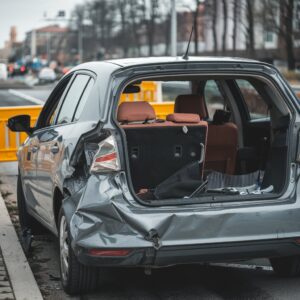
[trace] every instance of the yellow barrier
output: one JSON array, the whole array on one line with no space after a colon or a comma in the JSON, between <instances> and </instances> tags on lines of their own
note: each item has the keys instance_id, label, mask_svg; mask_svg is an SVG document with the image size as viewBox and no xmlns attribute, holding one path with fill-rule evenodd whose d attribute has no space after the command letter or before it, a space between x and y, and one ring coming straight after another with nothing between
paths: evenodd
<instances>
[{"instance_id":1,"label":"yellow barrier","mask_svg":"<svg viewBox=\"0 0 300 300\"><path fill-rule=\"evenodd\" d=\"M24 133L18 133L12 132L8 129L7 124L7 120L11 117L18 115L29 114L31 117L32 126L34 125L37 119L42 107L40 106L24 106L20 107L0 107L0 162L5 162L12 161L16 160L16 152L18 148L23 142L26 138L27 135Z\"/></svg>"},{"instance_id":2,"label":"yellow barrier","mask_svg":"<svg viewBox=\"0 0 300 300\"><path fill-rule=\"evenodd\" d=\"M7 120L11 117L18 115L27 114L31 116L32 127L35 123L42 108L42 106L23 106L21 107L0 107L0 162L14 161L17 159L16 154L18 147L23 143L27 136L25 133L18 133L12 132L8 129L7 124ZM174 106L174 102L164 102L158 103L154 102L150 102L156 112L157 118L161 119L165 119L167 115L173 112Z\"/></svg>"}]
</instances>

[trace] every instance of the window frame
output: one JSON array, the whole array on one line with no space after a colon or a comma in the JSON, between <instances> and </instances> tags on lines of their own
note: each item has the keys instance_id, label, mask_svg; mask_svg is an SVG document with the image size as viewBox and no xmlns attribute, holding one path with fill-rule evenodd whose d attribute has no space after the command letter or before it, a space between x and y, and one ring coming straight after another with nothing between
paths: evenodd
<instances>
[{"instance_id":1,"label":"window frame","mask_svg":"<svg viewBox=\"0 0 300 300\"><path fill-rule=\"evenodd\" d=\"M60 103L58 103L58 110L55 117L53 126L63 126L65 125L77 123L79 120L75 122L74 119L77 109L86 88L91 79L93 79L95 84L96 81L95 74L89 71L85 70L79 70L75 72L74 72L69 84L63 96L60 100ZM73 84L75 80L78 75L84 75L89 76L89 78L80 96L77 104L76 104L74 112L72 116L71 122L58 124L57 123L58 118L67 95Z\"/></svg>"},{"instance_id":2,"label":"window frame","mask_svg":"<svg viewBox=\"0 0 300 300\"><path fill-rule=\"evenodd\" d=\"M49 119L51 116L59 106L61 101L65 96L73 80L74 72L67 74L57 85L53 90L47 100L39 116L36 125L36 129L34 130L40 130L53 127L56 124L44 124L49 121ZM57 105L53 110L52 106L54 101L54 104L56 104L55 99L57 95L62 88L64 90L63 91L57 101ZM64 86L65 82L67 84Z\"/></svg>"}]
</instances>

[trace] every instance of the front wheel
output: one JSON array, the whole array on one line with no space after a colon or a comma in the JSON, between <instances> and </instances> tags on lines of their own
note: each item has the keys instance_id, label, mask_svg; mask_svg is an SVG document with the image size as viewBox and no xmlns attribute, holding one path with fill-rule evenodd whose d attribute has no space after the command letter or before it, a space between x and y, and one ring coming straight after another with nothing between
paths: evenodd
<instances>
[{"instance_id":1,"label":"front wheel","mask_svg":"<svg viewBox=\"0 0 300 300\"><path fill-rule=\"evenodd\" d=\"M300 275L300 256L287 256L289 257L285 257L271 258L270 261L271 265L275 273L279 275L279 276L288 277L295 277Z\"/></svg>"},{"instance_id":2,"label":"front wheel","mask_svg":"<svg viewBox=\"0 0 300 300\"><path fill-rule=\"evenodd\" d=\"M98 279L98 272L97 268L86 266L80 263L74 253L71 246L68 225L62 207L59 214L59 240L60 262L60 268L62 285L65 292L71 295L79 294L91 291L95 289L97 285Z\"/></svg>"}]
</instances>

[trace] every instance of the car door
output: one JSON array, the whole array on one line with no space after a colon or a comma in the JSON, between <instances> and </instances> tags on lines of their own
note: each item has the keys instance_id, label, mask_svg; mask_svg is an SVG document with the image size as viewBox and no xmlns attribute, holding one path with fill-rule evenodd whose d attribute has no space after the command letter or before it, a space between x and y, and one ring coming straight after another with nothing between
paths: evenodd
<instances>
[{"instance_id":1,"label":"car door","mask_svg":"<svg viewBox=\"0 0 300 300\"><path fill-rule=\"evenodd\" d=\"M38 152L36 162L36 184L39 188L38 204L40 208L40 213L45 221L50 224L54 224L53 205L53 198L54 188L57 186L61 187L63 178L68 176L68 172L71 172L68 166L70 156L81 134L91 129L91 124L88 122L84 124L77 124L75 118L76 111L79 106L80 101L86 97L90 90L91 75L87 74L75 73L70 85L61 99L55 112L52 125L39 131L37 135L38 141Z\"/></svg>"},{"instance_id":2,"label":"car door","mask_svg":"<svg viewBox=\"0 0 300 300\"><path fill-rule=\"evenodd\" d=\"M43 191L37 179L37 159L41 160L40 141L42 135L47 132L49 140L49 137L53 132L51 129L51 124L60 100L65 92L72 76L70 75L64 78L56 87L51 94L45 104L41 112L33 133L24 143L22 151L22 176L23 186L29 210L30 210L38 216L44 219L45 213L39 204L39 199Z\"/></svg>"}]
</instances>

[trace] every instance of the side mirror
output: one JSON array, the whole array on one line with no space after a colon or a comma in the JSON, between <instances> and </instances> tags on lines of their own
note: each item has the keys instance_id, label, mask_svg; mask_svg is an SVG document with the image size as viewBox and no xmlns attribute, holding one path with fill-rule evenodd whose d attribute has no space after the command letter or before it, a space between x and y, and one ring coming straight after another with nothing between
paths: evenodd
<instances>
[{"instance_id":1,"label":"side mirror","mask_svg":"<svg viewBox=\"0 0 300 300\"><path fill-rule=\"evenodd\" d=\"M8 119L8 125L7 125L10 130L16 132L25 132L29 135L33 132L33 128L30 127L30 116L28 115L19 115Z\"/></svg>"}]
</instances>

